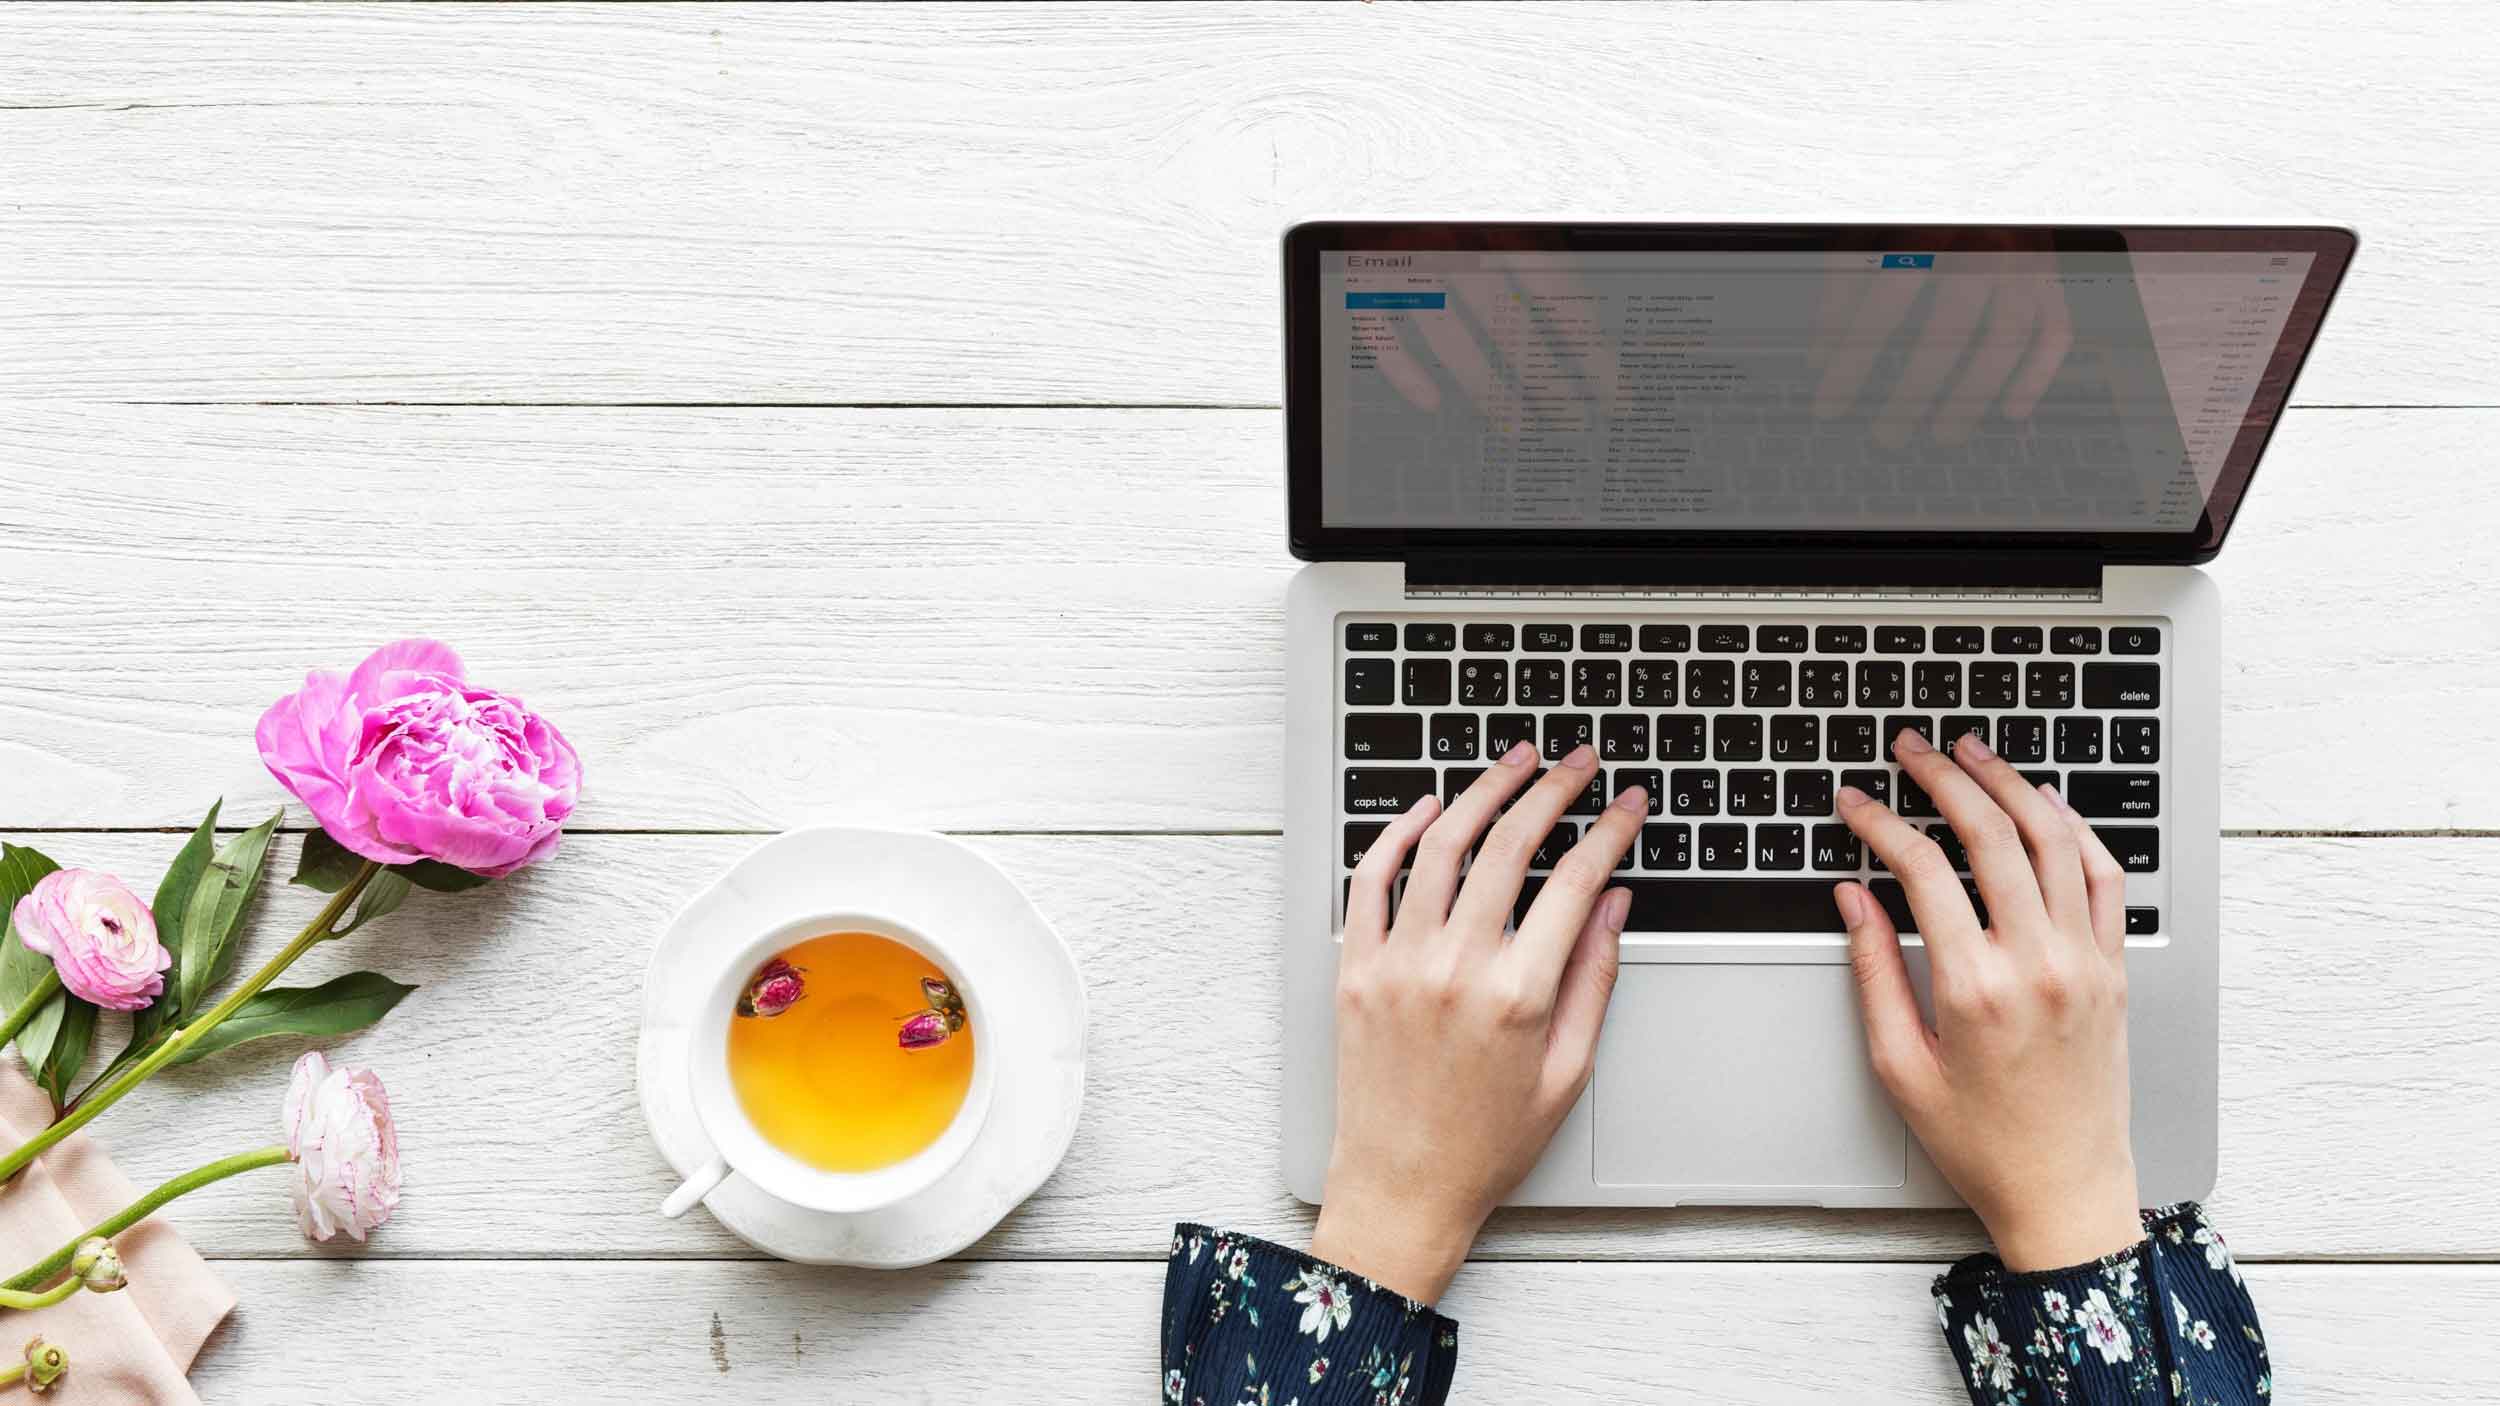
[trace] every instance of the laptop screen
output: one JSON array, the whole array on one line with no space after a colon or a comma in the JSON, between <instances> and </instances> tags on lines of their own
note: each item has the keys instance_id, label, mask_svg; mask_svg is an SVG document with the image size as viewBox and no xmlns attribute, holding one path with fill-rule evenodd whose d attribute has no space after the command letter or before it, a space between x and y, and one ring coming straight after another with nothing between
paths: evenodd
<instances>
[{"instance_id":1,"label":"laptop screen","mask_svg":"<svg viewBox=\"0 0 2500 1406\"><path fill-rule=\"evenodd\" d=\"M1933 247L1896 247L1904 238L1728 241L1720 247L1579 247L1553 227L1525 227L1535 238L1363 240L1359 225L1313 255L1298 338L1315 342L1315 386L1296 386L1295 415L1315 415L1319 527L1412 534L2052 534L2069 538L2220 539L2210 511L2228 480L2244 480L2322 310L2315 239L2072 237L2041 231L1936 230Z\"/></svg>"}]
</instances>

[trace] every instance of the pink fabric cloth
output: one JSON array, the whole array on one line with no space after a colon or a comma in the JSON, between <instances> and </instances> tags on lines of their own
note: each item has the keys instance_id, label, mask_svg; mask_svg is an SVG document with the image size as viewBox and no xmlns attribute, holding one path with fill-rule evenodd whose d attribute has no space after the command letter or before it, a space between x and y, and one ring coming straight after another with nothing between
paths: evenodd
<instances>
[{"instance_id":1,"label":"pink fabric cloth","mask_svg":"<svg viewBox=\"0 0 2500 1406\"><path fill-rule=\"evenodd\" d=\"M165 1221L163 1211L115 1240L129 1278L128 1288L111 1294L79 1293L57 1305L34 1311L0 1313L0 1360L17 1361L27 1339L39 1333L69 1353L70 1367L48 1395L26 1396L22 1387L5 1388L16 1398L73 1406L195 1406L200 1399L187 1382L187 1371L209 1336L236 1304L234 1292ZM65 1138L0 1192L0 1279L38 1260L142 1194L84 1132ZM0 1072L0 1146L15 1146L48 1125L50 1102L10 1057Z\"/></svg>"}]
</instances>

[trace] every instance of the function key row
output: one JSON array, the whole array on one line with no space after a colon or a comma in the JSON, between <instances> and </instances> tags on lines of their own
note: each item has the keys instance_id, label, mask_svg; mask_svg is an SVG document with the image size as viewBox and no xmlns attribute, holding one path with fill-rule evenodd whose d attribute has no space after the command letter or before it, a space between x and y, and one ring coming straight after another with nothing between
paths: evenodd
<instances>
[{"instance_id":1,"label":"function key row","mask_svg":"<svg viewBox=\"0 0 2500 1406\"><path fill-rule=\"evenodd\" d=\"M1699 626L1602 624L1544 623L1522 625L1409 623L1403 629L1404 648L1411 653L1453 653L1463 640L1469 652L1571 653L1615 653L1671 654L1699 652L1726 654L1794 654L1808 651L1809 627L1793 624L1706 623ZM1912 654L1968 655L1989 652L2001 655L2098 655L2104 652L2104 630L2096 626L1840 625L1812 628L1812 649L1824 654L1863 654ZM1356 622L1345 626L1348 652L1389 652L1399 647L1400 631L1386 622ZM2108 631L2108 653L2123 655L2159 654L2162 632L2154 626L2126 626Z\"/></svg>"},{"instance_id":2,"label":"function key row","mask_svg":"<svg viewBox=\"0 0 2500 1406\"><path fill-rule=\"evenodd\" d=\"M1746 659L1601 659L1408 659L1351 658L1345 661L1343 701L1350 706L1500 706L1598 708L1684 706L1783 709L1891 708L1902 707L2061 711L2080 706L2094 710L2152 711L2161 705L2160 665L2152 663L2089 662L2079 666L2063 661L1947 661Z\"/></svg>"}]
</instances>

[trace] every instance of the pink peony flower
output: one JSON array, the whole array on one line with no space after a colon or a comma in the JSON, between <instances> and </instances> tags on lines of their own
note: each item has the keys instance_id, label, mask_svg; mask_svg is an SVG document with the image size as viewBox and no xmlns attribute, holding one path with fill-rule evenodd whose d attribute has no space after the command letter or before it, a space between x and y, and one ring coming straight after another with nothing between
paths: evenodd
<instances>
[{"instance_id":1,"label":"pink peony flower","mask_svg":"<svg viewBox=\"0 0 2500 1406\"><path fill-rule=\"evenodd\" d=\"M285 1103L288 1148L298 1175L293 1189L301 1230L311 1240L326 1241L342 1230L358 1242L389 1219L399 1200L400 1178L397 1138L385 1089L373 1070L342 1067L334 1071L320 1051L307 1051L294 1066Z\"/></svg>"},{"instance_id":2,"label":"pink peony flower","mask_svg":"<svg viewBox=\"0 0 2500 1406\"><path fill-rule=\"evenodd\" d=\"M171 954L159 943L155 921L149 908L116 877L95 871L62 868L44 876L17 903L11 916L20 942L27 950L52 958L63 985L76 997L102 1008L131 1012L146 1007L164 990L163 972L171 965Z\"/></svg>"},{"instance_id":3,"label":"pink peony flower","mask_svg":"<svg viewBox=\"0 0 2500 1406\"><path fill-rule=\"evenodd\" d=\"M315 670L300 691L279 699L261 718L255 735L264 763L283 786L304 802L333 841L364 858L395 866L426 858L495 878L554 853L578 796L581 769L575 751L557 730L513 697L465 683L462 662L448 646L429 640L407 640L378 648L349 674Z\"/></svg>"}]
</instances>

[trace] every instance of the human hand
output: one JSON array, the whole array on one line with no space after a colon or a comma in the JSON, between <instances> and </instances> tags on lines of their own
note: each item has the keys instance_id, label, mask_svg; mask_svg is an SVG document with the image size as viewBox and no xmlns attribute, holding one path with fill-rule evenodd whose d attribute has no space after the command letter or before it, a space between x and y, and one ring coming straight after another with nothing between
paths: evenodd
<instances>
[{"instance_id":1,"label":"human hand","mask_svg":"<svg viewBox=\"0 0 2500 1406\"><path fill-rule=\"evenodd\" d=\"M1900 1112L1939 1169L1981 1218L2007 1267L2019 1271L2084 1264L2142 1239L2129 1131L2123 872L2086 822L2047 787L2035 788L1975 738L1958 739L1949 758L1905 728L1894 745L1903 769L1934 801L1962 842L1990 921L1985 931L1942 849L1921 832L1853 787L1839 791L1840 816L1901 881L1929 957L1937 1024L1926 1027L1909 983L1894 924L1863 884L1844 882L1834 890L1849 936L1873 1067Z\"/></svg>"},{"instance_id":2,"label":"human hand","mask_svg":"<svg viewBox=\"0 0 2500 1406\"><path fill-rule=\"evenodd\" d=\"M1338 1087L1334 1146L1312 1253L1423 1302L1437 1301L1489 1213L1531 1169L1590 1078L1599 1030L1612 991L1630 892L1605 886L1647 814L1646 792L1633 786L1614 799L1552 873L1514 934L1504 935L1532 854L1596 771L1593 750L1581 745L1502 813L1501 808L1534 773L1534 748L1518 744L1443 812L1428 796L1375 839L1352 878L1337 991ZM1402 901L1391 921L1390 885L1410 847L1416 854ZM1481 835L1484 843L1461 881L1460 864Z\"/></svg>"},{"instance_id":3,"label":"human hand","mask_svg":"<svg viewBox=\"0 0 2500 1406\"><path fill-rule=\"evenodd\" d=\"M1937 445L1954 446L1966 442L1992 404L2005 421L2028 420L2074 347L2073 324L2063 290L2050 272L2017 272L1994 275L1961 274L1938 281L1936 296L1900 376L1873 417L1872 438L1887 449L1906 448L1923 423ZM1820 373L1810 408L1818 421L1838 417L1854 407L1880 355L1903 324L1931 275L1921 270L1890 270L1872 278L1861 274L1827 277L1807 366ZM1968 350L1968 364L1954 377Z\"/></svg>"}]
</instances>

